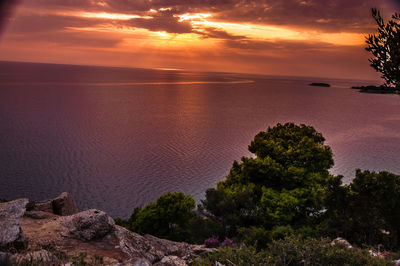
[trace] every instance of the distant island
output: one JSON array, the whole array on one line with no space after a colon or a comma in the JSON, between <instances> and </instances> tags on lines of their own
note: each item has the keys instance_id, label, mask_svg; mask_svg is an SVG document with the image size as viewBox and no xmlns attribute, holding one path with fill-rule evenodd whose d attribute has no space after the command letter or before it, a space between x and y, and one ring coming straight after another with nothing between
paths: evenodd
<instances>
[{"instance_id":1,"label":"distant island","mask_svg":"<svg viewBox=\"0 0 400 266\"><path fill-rule=\"evenodd\" d=\"M388 87L383 85L377 86L373 85L370 85L366 86L359 86L361 87L355 86L351 87L352 89L356 89L363 93L367 93L384 94L399 94L400 90L400 88L392 87Z\"/></svg>"},{"instance_id":2,"label":"distant island","mask_svg":"<svg viewBox=\"0 0 400 266\"><path fill-rule=\"evenodd\" d=\"M313 83L309 84L309 86L314 86L325 87L329 87L332 85L325 83Z\"/></svg>"}]
</instances>

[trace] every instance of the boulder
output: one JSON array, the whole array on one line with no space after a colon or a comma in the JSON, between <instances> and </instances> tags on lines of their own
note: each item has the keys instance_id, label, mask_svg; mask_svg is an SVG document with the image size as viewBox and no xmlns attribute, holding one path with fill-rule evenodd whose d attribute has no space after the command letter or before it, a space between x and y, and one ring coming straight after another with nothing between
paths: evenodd
<instances>
[{"instance_id":1,"label":"boulder","mask_svg":"<svg viewBox=\"0 0 400 266\"><path fill-rule=\"evenodd\" d=\"M115 224L113 219L103 211L92 209L66 216L65 214L77 212L76 204L68 193L62 193L59 197L46 201L36 202L29 202L27 198L5 203L0 203L0 244L0 265L11 263L28 265L74 265L74 258L79 254L87 254L85 261L97 263L99 258L106 265L123 266L173 265L187 265L186 260L191 261L198 256L205 253L214 251L214 249L208 249L203 246L193 245L161 239L150 235L142 236ZM29 250L17 250L27 247L27 240L29 236Z\"/></svg>"},{"instance_id":2,"label":"boulder","mask_svg":"<svg viewBox=\"0 0 400 266\"><path fill-rule=\"evenodd\" d=\"M166 256L159 262L153 265L162 266L186 266L188 265L185 260L182 259L176 256Z\"/></svg>"},{"instance_id":3,"label":"boulder","mask_svg":"<svg viewBox=\"0 0 400 266\"><path fill-rule=\"evenodd\" d=\"M85 211L69 216L62 217L61 224L66 228L66 232L64 232L63 236L69 236L76 239L87 241L99 239L114 231L115 227L115 224L112 218L102 211L94 209L89 210Z\"/></svg>"},{"instance_id":4,"label":"boulder","mask_svg":"<svg viewBox=\"0 0 400 266\"><path fill-rule=\"evenodd\" d=\"M185 259L192 259L207 253L213 252L217 249L207 248L203 245L192 245L182 242L176 242L164 239L161 239L151 235L145 235L144 237L119 226L116 226L115 232L120 242L119 246L130 258L146 258L150 263L159 263L157 265L186 265ZM161 261L164 264L159 264Z\"/></svg>"},{"instance_id":5,"label":"boulder","mask_svg":"<svg viewBox=\"0 0 400 266\"><path fill-rule=\"evenodd\" d=\"M151 235L145 235L146 240L148 240L149 244L157 249L161 251L166 255L173 255L181 257L185 257L190 255L190 252L192 245L182 242L176 242L164 239L161 239Z\"/></svg>"},{"instance_id":6,"label":"boulder","mask_svg":"<svg viewBox=\"0 0 400 266\"><path fill-rule=\"evenodd\" d=\"M32 207L28 208L28 211L38 211L42 212L53 213L52 203L52 199L50 199L48 200L35 202L31 202L29 205Z\"/></svg>"},{"instance_id":7,"label":"boulder","mask_svg":"<svg viewBox=\"0 0 400 266\"><path fill-rule=\"evenodd\" d=\"M72 196L67 192L62 192L61 195L54 199L53 199L52 203L53 213L59 215L65 216L72 215L78 213L78 209L74 200Z\"/></svg>"},{"instance_id":8,"label":"boulder","mask_svg":"<svg viewBox=\"0 0 400 266\"><path fill-rule=\"evenodd\" d=\"M67 192L63 192L57 197L56 198L43 201L39 201L34 203L32 209L32 211L39 211L57 214L57 215L66 216L78 213L78 209L74 200L72 196Z\"/></svg>"},{"instance_id":9,"label":"boulder","mask_svg":"<svg viewBox=\"0 0 400 266\"><path fill-rule=\"evenodd\" d=\"M218 250L215 248L208 248L203 245L194 245L191 249L191 256L196 257L201 256L208 253L211 253Z\"/></svg>"},{"instance_id":10,"label":"boulder","mask_svg":"<svg viewBox=\"0 0 400 266\"><path fill-rule=\"evenodd\" d=\"M39 211L26 211L24 215L26 217L28 217L34 219L46 219L51 217L55 215L47 212Z\"/></svg>"},{"instance_id":11,"label":"boulder","mask_svg":"<svg viewBox=\"0 0 400 266\"><path fill-rule=\"evenodd\" d=\"M339 237L335 239L331 242L331 246L339 245L345 247L349 249L353 248L351 244L346 240L342 238Z\"/></svg>"},{"instance_id":12,"label":"boulder","mask_svg":"<svg viewBox=\"0 0 400 266\"><path fill-rule=\"evenodd\" d=\"M10 249L15 250L26 249L28 245L28 241L27 237L23 233L21 227L21 222L24 214L26 210L26 206L30 200L27 199L20 199L4 203L0 203L0 250L8 250Z\"/></svg>"},{"instance_id":13,"label":"boulder","mask_svg":"<svg viewBox=\"0 0 400 266\"><path fill-rule=\"evenodd\" d=\"M160 260L166 255L164 251L160 250L156 247L152 246L150 242L147 239L140 235L130 231L120 226L116 226L115 234L119 240L119 248L126 254L131 258L144 258L152 263Z\"/></svg>"},{"instance_id":14,"label":"boulder","mask_svg":"<svg viewBox=\"0 0 400 266\"><path fill-rule=\"evenodd\" d=\"M125 262L114 265L115 266L149 266L153 265L147 260L142 258L136 258Z\"/></svg>"}]
</instances>

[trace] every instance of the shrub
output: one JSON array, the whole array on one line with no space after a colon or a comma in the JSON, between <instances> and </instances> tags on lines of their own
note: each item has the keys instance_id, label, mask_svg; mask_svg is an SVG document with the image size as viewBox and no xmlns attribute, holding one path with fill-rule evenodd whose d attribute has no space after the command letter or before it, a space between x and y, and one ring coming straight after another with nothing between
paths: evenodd
<instances>
[{"instance_id":1,"label":"shrub","mask_svg":"<svg viewBox=\"0 0 400 266\"><path fill-rule=\"evenodd\" d=\"M394 265L389 261L371 256L368 250L356 248L349 248L344 245L331 245L331 240L327 239L320 239L310 238L304 239L292 236L284 239L272 242L269 246L267 251L269 254L270 259L269 263L275 265L351 265L355 266L374 265Z\"/></svg>"},{"instance_id":2,"label":"shrub","mask_svg":"<svg viewBox=\"0 0 400 266\"><path fill-rule=\"evenodd\" d=\"M195 266L214 266L218 262L224 265L269 265L269 259L261 252L257 252L255 248L249 247L245 247L241 249L235 249L228 247L224 247L226 248L222 248L215 252L207 254L200 258L196 259L192 265Z\"/></svg>"},{"instance_id":3,"label":"shrub","mask_svg":"<svg viewBox=\"0 0 400 266\"><path fill-rule=\"evenodd\" d=\"M254 247L258 250L262 249L267 247L268 243L272 242L271 241L271 232L264 229L265 228L259 227L253 227L249 228L240 228L239 231L239 235L245 245Z\"/></svg>"},{"instance_id":4,"label":"shrub","mask_svg":"<svg viewBox=\"0 0 400 266\"><path fill-rule=\"evenodd\" d=\"M234 249L227 247L206 255L195 261L193 265L215 265L216 261L226 265L318 265L350 265L354 266L375 265L394 265L391 261L371 256L368 251L356 248L349 248L339 245L332 246L330 239L316 239L310 238L304 239L292 236L284 239L272 242L267 249L259 252L254 247L245 247L241 249Z\"/></svg>"},{"instance_id":5,"label":"shrub","mask_svg":"<svg viewBox=\"0 0 400 266\"><path fill-rule=\"evenodd\" d=\"M204 241L204 245L208 248L217 248L221 245L220 244L218 237L214 236L213 236L209 238Z\"/></svg>"},{"instance_id":6,"label":"shrub","mask_svg":"<svg viewBox=\"0 0 400 266\"><path fill-rule=\"evenodd\" d=\"M221 243L221 247L226 247L237 248L238 246L230 239L226 237L224 241Z\"/></svg>"}]
</instances>

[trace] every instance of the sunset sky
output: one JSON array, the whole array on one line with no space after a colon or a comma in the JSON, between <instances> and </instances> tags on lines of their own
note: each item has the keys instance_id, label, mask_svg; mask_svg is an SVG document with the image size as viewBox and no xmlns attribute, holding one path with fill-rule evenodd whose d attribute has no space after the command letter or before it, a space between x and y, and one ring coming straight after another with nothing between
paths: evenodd
<instances>
[{"instance_id":1,"label":"sunset sky","mask_svg":"<svg viewBox=\"0 0 400 266\"><path fill-rule=\"evenodd\" d=\"M139 67L150 68L166 68L209 71L254 73L281 75L312 76L364 79L373 79L378 76L369 65L368 61L369 54L365 51L364 36L375 31L375 25L370 13L371 7L378 7L387 20L392 13L400 10L399 0L168 0L25 0L16 7L0 39L0 60Z\"/></svg>"}]
</instances>

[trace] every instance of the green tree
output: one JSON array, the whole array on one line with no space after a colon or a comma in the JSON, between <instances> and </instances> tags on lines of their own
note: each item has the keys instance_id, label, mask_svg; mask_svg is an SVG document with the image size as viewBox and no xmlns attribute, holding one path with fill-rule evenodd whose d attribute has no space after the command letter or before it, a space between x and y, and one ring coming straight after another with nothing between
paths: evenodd
<instances>
[{"instance_id":1,"label":"green tree","mask_svg":"<svg viewBox=\"0 0 400 266\"><path fill-rule=\"evenodd\" d=\"M321 197L324 184L329 175L328 169L333 165L332 153L330 148L324 144L324 137L312 127L304 125L296 125L291 123L277 125L257 134L249 146L249 150L256 155L251 158L243 157L240 163L235 161L226 179L218 184L216 189L209 189L206 193L206 198L200 207L206 215L222 224L227 235L234 236L239 228L260 227L270 230L275 226L281 226L290 225L298 228L309 224L318 217L322 207L321 202Z\"/></svg>"},{"instance_id":2,"label":"green tree","mask_svg":"<svg viewBox=\"0 0 400 266\"><path fill-rule=\"evenodd\" d=\"M136 208L129 220L130 228L131 230L141 234L151 234L160 237L168 238L178 229L185 226L188 221L195 216L194 210L195 206L195 202L192 196L180 192L178 193L167 193L159 197L156 202L151 203L143 208Z\"/></svg>"},{"instance_id":3,"label":"green tree","mask_svg":"<svg viewBox=\"0 0 400 266\"><path fill-rule=\"evenodd\" d=\"M400 17L396 12L392 17L392 19L385 23L377 9L372 9L372 15L376 22L378 27L378 34L370 34L366 39L367 46L366 50L372 53L373 58L369 59L372 67L377 71L381 73L381 77L385 80L387 86L393 86L399 89L400 87L400 23L399 25Z\"/></svg>"},{"instance_id":4,"label":"green tree","mask_svg":"<svg viewBox=\"0 0 400 266\"><path fill-rule=\"evenodd\" d=\"M140 234L149 234L176 241L183 241L191 243L202 244L204 240L214 235L219 235L222 230L220 224L209 219L205 219L195 211L195 202L192 196L180 193L167 193L160 196L156 202L150 203L144 207L139 207L135 208L129 219L125 220L118 218L114 219L117 224Z\"/></svg>"},{"instance_id":5,"label":"green tree","mask_svg":"<svg viewBox=\"0 0 400 266\"><path fill-rule=\"evenodd\" d=\"M400 223L400 176L385 172L376 173L374 172L357 170L356 177L350 185L352 195L351 196L352 203L349 203L353 206L352 219L354 224L353 231L358 237L360 243L375 244L383 244L390 248L399 247L400 243L400 231L398 227Z\"/></svg>"},{"instance_id":6,"label":"green tree","mask_svg":"<svg viewBox=\"0 0 400 266\"><path fill-rule=\"evenodd\" d=\"M341 176L331 180L327 188L327 192L324 203L326 210L324 219L320 226L327 235L334 237L339 236L343 237L356 244L361 245L365 244L370 245L376 245L381 244L388 248L396 248L400 247L400 230L398 226L400 223L400 176L386 172L375 173L375 172L356 170L356 176L349 185L341 185Z\"/></svg>"},{"instance_id":7,"label":"green tree","mask_svg":"<svg viewBox=\"0 0 400 266\"><path fill-rule=\"evenodd\" d=\"M351 194L350 186L342 183L343 176L332 176L328 178L326 187L325 187L323 204L325 208L325 211L323 215L322 222L318 225L319 231L323 232L324 236L335 237L342 237L348 239L352 234L352 230L351 221L349 221L349 217L351 217L352 213L352 208L350 204L351 200L350 198Z\"/></svg>"}]
</instances>

